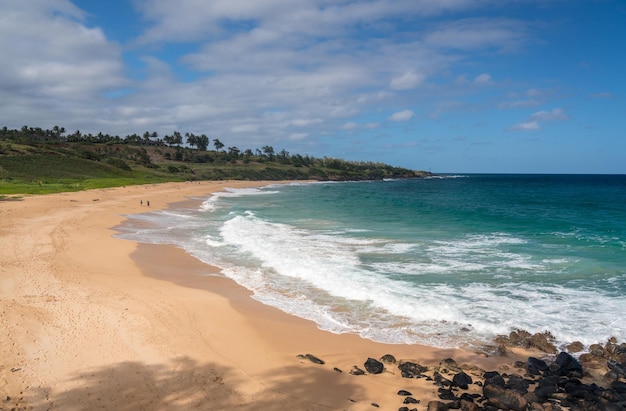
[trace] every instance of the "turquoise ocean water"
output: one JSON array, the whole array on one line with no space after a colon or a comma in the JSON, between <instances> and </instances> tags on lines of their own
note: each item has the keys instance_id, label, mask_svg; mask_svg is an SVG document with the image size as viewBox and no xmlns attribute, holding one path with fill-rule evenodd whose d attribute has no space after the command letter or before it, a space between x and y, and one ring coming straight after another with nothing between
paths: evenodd
<instances>
[{"instance_id":1,"label":"turquoise ocean water","mask_svg":"<svg viewBox=\"0 0 626 411\"><path fill-rule=\"evenodd\" d=\"M200 207L180 208L129 216L119 236L141 242L175 244L202 261L222 268L224 274L254 292L254 298L298 316L315 321L321 329L337 333L355 333L375 341L391 343L419 343L441 347L470 347L492 342L494 337L518 328L533 332L550 331L561 345L577 340L589 345L613 337L626 341L626 176L572 175L466 175L414 180L279 185L256 189L230 189L200 200Z\"/></svg>"}]
</instances>

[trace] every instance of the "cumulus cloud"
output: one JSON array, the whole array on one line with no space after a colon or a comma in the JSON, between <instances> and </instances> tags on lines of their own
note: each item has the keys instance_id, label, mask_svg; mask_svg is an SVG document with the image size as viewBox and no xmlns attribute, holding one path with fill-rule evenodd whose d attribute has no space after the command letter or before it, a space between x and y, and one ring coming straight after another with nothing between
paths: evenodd
<instances>
[{"instance_id":1,"label":"cumulus cloud","mask_svg":"<svg viewBox=\"0 0 626 411\"><path fill-rule=\"evenodd\" d=\"M412 71L407 71L400 76L393 78L390 83L390 88L394 90L405 90L412 89L420 85L424 81L425 77L423 74Z\"/></svg>"},{"instance_id":2,"label":"cumulus cloud","mask_svg":"<svg viewBox=\"0 0 626 411\"><path fill-rule=\"evenodd\" d=\"M474 78L474 83L484 85L491 84L492 82L492 76L486 73L482 73Z\"/></svg>"},{"instance_id":3,"label":"cumulus cloud","mask_svg":"<svg viewBox=\"0 0 626 411\"><path fill-rule=\"evenodd\" d=\"M534 121L551 121L564 120L569 119L562 108L556 108L550 111L540 111L535 113L531 115L530 119Z\"/></svg>"},{"instance_id":4,"label":"cumulus cloud","mask_svg":"<svg viewBox=\"0 0 626 411\"><path fill-rule=\"evenodd\" d=\"M389 118L390 121L397 122L404 122L410 120L414 115L413 111L409 110L404 110L402 111L393 113Z\"/></svg>"},{"instance_id":5,"label":"cumulus cloud","mask_svg":"<svg viewBox=\"0 0 626 411\"><path fill-rule=\"evenodd\" d=\"M137 32L118 42L110 40L106 28L92 25L88 14L68 0L7 0L0 2L0 51L3 57L0 79L0 121L13 128L26 124L45 127L57 124L84 131L101 131L122 135L147 129L163 134L177 130L212 134L234 145L245 147L282 141L295 142L385 126L367 118L378 118L392 107L407 107L386 119L398 123L412 119L414 106L425 105L426 110L442 106L451 73L473 61L476 51L508 52L526 40L529 30L524 22L502 18L456 19L457 12L480 11L492 4L490 0L394 0L212 0L132 0L139 19L132 22ZM468 84L483 85L494 81L489 73L468 76ZM434 95L434 86L444 93ZM420 24L405 25L408 19Z\"/></svg>"},{"instance_id":6,"label":"cumulus cloud","mask_svg":"<svg viewBox=\"0 0 626 411\"><path fill-rule=\"evenodd\" d=\"M517 124L511 127L512 130L535 131L541 129L540 122L548 122L566 120L569 118L565 113L565 111L561 108L555 108L554 110L548 111L543 110L532 114L527 121Z\"/></svg>"}]
</instances>

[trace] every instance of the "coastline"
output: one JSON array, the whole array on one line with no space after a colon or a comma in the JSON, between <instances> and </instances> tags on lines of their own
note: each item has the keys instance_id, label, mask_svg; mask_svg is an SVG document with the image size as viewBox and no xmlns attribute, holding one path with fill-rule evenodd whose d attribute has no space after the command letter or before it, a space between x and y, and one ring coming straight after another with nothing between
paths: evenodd
<instances>
[{"instance_id":1,"label":"coastline","mask_svg":"<svg viewBox=\"0 0 626 411\"><path fill-rule=\"evenodd\" d=\"M446 357L487 370L512 370L515 361L527 359L528 352L511 352L506 356L488 356L460 350L445 350L422 346L380 344L349 334L338 335L319 330L312 322L294 317L252 299L249 292L229 279L216 275L220 271L203 263L172 246L140 244L114 237L114 228L124 220L123 215L155 210L194 196L206 196L225 187L252 187L271 183L231 181L226 182L172 183L27 197L20 201L0 202L0 322L6 330L0 344L4 356L0 365L0 393L4 394L2 406L19 409L178 409L182 407L204 409L338 409L365 410L377 405L382 409L398 409L402 403L397 390L409 390L424 403L438 399L437 387L425 379L402 379L397 368L389 365L381 375L350 375L352 366L362 367L367 357L378 358L386 354L434 368ZM327 363L316 364L297 355L312 354ZM139 204L149 199L151 208ZM469 392L481 392L476 385Z\"/></svg>"}]
</instances>

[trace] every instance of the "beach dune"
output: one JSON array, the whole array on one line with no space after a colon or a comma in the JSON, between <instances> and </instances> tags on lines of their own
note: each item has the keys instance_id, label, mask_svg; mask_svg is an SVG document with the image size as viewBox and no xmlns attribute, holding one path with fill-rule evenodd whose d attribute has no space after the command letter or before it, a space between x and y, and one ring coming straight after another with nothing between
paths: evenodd
<instances>
[{"instance_id":1,"label":"beach dune","mask_svg":"<svg viewBox=\"0 0 626 411\"><path fill-rule=\"evenodd\" d=\"M227 187L259 186L258 182L228 182L172 183L25 197L17 201L0 201L0 353L0 409L69 410L103 409L107 410L230 409L316 410L343 409L350 410L397 409L403 404L397 390L406 389L423 402L437 398L436 386L424 380L403 379L393 365L380 375L350 375L353 365L362 368L365 360L389 354L433 367L443 358L454 358L459 364L468 363L495 370L513 363L515 357L490 357L460 350L440 350L422 346L377 344L354 335L336 335L318 330L314 324L254 301L247 290L219 275L219 269L205 265L172 246L139 244L114 237L114 228L124 220L124 215L162 208L191 196L204 196ZM297 355L312 354L326 362L318 365Z\"/></svg>"}]
</instances>

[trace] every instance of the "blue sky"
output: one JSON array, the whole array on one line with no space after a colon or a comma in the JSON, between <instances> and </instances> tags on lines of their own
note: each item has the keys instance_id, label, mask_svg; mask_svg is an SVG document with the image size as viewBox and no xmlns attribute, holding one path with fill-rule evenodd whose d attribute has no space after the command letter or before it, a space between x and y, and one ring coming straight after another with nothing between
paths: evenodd
<instances>
[{"instance_id":1,"label":"blue sky","mask_svg":"<svg viewBox=\"0 0 626 411\"><path fill-rule=\"evenodd\" d=\"M626 173L626 2L622 0L111 0L2 0L0 8L0 126L18 128L25 125L49 128L59 124L69 131L102 132L121 135L157 131L161 137L174 131L202 133L243 150L268 145L295 153L379 162L436 172L579 173Z\"/></svg>"}]
</instances>

